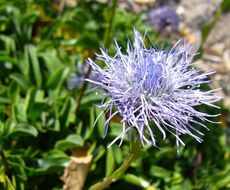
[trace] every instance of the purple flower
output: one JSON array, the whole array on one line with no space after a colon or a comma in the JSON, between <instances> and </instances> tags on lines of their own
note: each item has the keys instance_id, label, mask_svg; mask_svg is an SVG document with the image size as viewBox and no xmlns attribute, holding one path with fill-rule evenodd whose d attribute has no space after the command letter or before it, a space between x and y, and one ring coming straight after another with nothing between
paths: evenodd
<instances>
[{"instance_id":1,"label":"purple flower","mask_svg":"<svg viewBox=\"0 0 230 190\"><path fill-rule=\"evenodd\" d=\"M82 85L85 79L85 76L84 76L88 69L89 65L88 63L84 64L83 64L79 62L77 62L76 69L76 73L72 73L70 74L70 78L67 79L68 87L71 90L73 90ZM89 76L90 79L97 81L98 79L98 75L95 73L90 73ZM91 87L89 88L92 88L92 84Z\"/></svg>"},{"instance_id":2,"label":"purple flower","mask_svg":"<svg viewBox=\"0 0 230 190\"><path fill-rule=\"evenodd\" d=\"M111 97L108 101L99 106L104 109L104 112L109 112L110 116L103 125L104 136L105 138L110 120L117 114L122 115L123 131L119 136L115 138L109 146L119 139L121 139L121 144L125 134L135 134L140 140L143 146L147 143L150 143L156 147L156 138L153 131L158 128L162 134L164 141L166 138L166 133L170 133L176 137L177 147L179 147L179 143L184 144L180 137L181 134L187 134L194 138L199 142L203 142L199 136L203 134L192 125L197 124L207 129L207 128L201 121L206 121L213 122L206 118L220 115L211 115L197 111L194 106L205 104L211 106L218 107L212 103L222 99L214 93L219 89L206 91L202 91L198 88L202 84L211 82L207 76L215 72L212 71L203 73L198 69L193 67L192 59L196 55L196 51L192 53L193 45L180 41L169 51L153 48L147 49L139 32L134 29L134 47L129 40L127 46L127 54L123 54L115 39L116 49L117 51L115 56L109 56L106 51L101 49L102 54L97 56L99 60L103 60L106 66L102 69L90 59L87 60L92 67L93 72L99 74L99 81L95 81L87 78L86 80L95 84L106 91L105 97ZM112 113L113 106L117 107L117 111ZM149 125L154 122L156 125Z\"/></svg>"},{"instance_id":3,"label":"purple flower","mask_svg":"<svg viewBox=\"0 0 230 190\"><path fill-rule=\"evenodd\" d=\"M151 25L156 29L159 30L164 28L168 26L172 28L173 30L178 31L178 27L180 20L180 19L179 15L177 15L174 9L170 6L164 6L157 8L150 11L147 16L148 22Z\"/></svg>"},{"instance_id":4,"label":"purple flower","mask_svg":"<svg viewBox=\"0 0 230 190\"><path fill-rule=\"evenodd\" d=\"M68 87L70 90L73 90L82 85L84 80L84 76L78 76L77 74L73 73L71 73L70 76L71 77L67 79Z\"/></svg>"}]
</instances>

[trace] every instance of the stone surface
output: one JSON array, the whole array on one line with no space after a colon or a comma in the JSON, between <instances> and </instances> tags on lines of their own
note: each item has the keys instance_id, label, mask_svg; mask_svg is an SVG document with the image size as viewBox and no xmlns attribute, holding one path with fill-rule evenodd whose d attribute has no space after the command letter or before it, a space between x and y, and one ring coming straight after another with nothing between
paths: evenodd
<instances>
[{"instance_id":1,"label":"stone surface","mask_svg":"<svg viewBox=\"0 0 230 190\"><path fill-rule=\"evenodd\" d=\"M218 43L223 43L225 47L230 47L230 12L224 12L220 17L220 18L210 33L206 41L205 46L205 47L209 47L214 45Z\"/></svg>"},{"instance_id":2,"label":"stone surface","mask_svg":"<svg viewBox=\"0 0 230 190\"><path fill-rule=\"evenodd\" d=\"M213 20L217 10L218 10L219 6L221 2L220 0L182 0L179 5L183 8L183 14L182 12L183 21L186 27L188 27L198 43L201 41L201 31L204 26L208 24Z\"/></svg>"}]
</instances>

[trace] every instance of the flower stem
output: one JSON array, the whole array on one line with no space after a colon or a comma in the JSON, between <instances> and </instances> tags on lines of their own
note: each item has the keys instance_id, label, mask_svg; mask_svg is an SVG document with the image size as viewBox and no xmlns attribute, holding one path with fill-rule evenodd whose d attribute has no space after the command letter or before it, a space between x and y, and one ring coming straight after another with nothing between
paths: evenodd
<instances>
[{"instance_id":1,"label":"flower stem","mask_svg":"<svg viewBox=\"0 0 230 190\"><path fill-rule=\"evenodd\" d=\"M113 0L111 10L107 24L106 23L106 28L104 36L104 40L103 41L105 49L108 48L109 44L110 44L111 30L114 18L115 12L117 1L118 0Z\"/></svg>"},{"instance_id":2,"label":"flower stem","mask_svg":"<svg viewBox=\"0 0 230 190\"><path fill-rule=\"evenodd\" d=\"M9 178L11 175L8 165L6 158L6 157L3 150L1 146L0 147L0 156L2 160L3 165L5 169L6 173L8 176Z\"/></svg>"},{"instance_id":3,"label":"flower stem","mask_svg":"<svg viewBox=\"0 0 230 190\"><path fill-rule=\"evenodd\" d=\"M87 87L87 83L88 85L87 81L84 80L81 88L77 102L77 106L75 112L76 117L78 114L81 102L82 99L85 91ZM88 78L89 75L91 71L91 67L89 64L87 72L85 73L84 78Z\"/></svg>"},{"instance_id":4,"label":"flower stem","mask_svg":"<svg viewBox=\"0 0 230 190\"><path fill-rule=\"evenodd\" d=\"M142 146L139 140L137 140L133 145L130 153L128 157L118 169L111 174L112 175L108 177L103 180L103 181L96 184L89 188L89 190L101 190L103 189L112 183L120 179L124 174L136 157L137 155L140 151Z\"/></svg>"}]
</instances>

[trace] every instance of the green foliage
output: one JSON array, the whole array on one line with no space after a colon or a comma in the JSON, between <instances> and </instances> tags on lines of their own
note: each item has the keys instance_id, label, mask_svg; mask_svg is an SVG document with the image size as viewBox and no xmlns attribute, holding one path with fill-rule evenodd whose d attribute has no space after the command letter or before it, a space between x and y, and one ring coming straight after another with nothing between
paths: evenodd
<instances>
[{"instance_id":1,"label":"green foliage","mask_svg":"<svg viewBox=\"0 0 230 190\"><path fill-rule=\"evenodd\" d=\"M81 136L73 134L71 134L67 136L65 140L61 140L57 141L55 145L55 149L61 150L64 151L70 149L72 147L79 146L83 146L84 142L84 141Z\"/></svg>"},{"instance_id":2,"label":"green foliage","mask_svg":"<svg viewBox=\"0 0 230 190\"><path fill-rule=\"evenodd\" d=\"M120 148L116 143L108 150L107 145L122 131L121 118L117 117L111 121L106 138L102 140L103 132L102 127L106 116L101 109L93 106L103 100L101 98L95 99L95 93L102 94L103 90L85 92L81 104L78 114L75 114L81 86L74 91L70 91L66 82L71 72L75 71L76 62L83 62L102 46L111 8L105 4L93 2L80 2L74 7L65 7L61 16L58 16L58 4L53 1L45 0L41 1L31 0L1 0L0 6L0 144L5 154L10 173L10 175L4 165L4 161L0 158L0 189L14 190L41 189L62 189L63 183L60 179L64 169L69 163L71 156L75 155L78 148L94 155L86 181L85 189L111 174L118 166L122 164L129 154L128 138L124 137L124 143ZM159 146L164 148L159 150L150 146L145 147L141 154L121 180L112 185L110 189L192 189L208 189L213 190L230 188L230 150L227 144L227 135L220 126L209 124L210 132L204 131L206 135L203 144L199 144L190 138L184 138L187 148L181 147L179 156L176 152L176 146L172 137L164 141L160 140ZM127 34L131 39L134 26L143 34L147 27L153 40L157 37L145 23L144 14L134 15L122 9L116 9L113 22L109 36L108 51L114 54L113 37L115 37L125 52ZM202 107L205 112L215 112L215 110ZM223 10L227 9L226 1L222 1ZM202 163L198 162L196 158L201 153ZM93 126L96 119L98 119L97 123Z\"/></svg>"}]
</instances>

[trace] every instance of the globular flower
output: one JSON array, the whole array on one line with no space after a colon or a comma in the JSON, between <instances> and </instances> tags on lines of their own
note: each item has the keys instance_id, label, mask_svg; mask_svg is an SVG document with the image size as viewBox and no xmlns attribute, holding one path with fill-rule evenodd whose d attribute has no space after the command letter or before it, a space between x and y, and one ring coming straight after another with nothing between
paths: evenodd
<instances>
[{"instance_id":1,"label":"globular flower","mask_svg":"<svg viewBox=\"0 0 230 190\"><path fill-rule=\"evenodd\" d=\"M160 8L152 9L147 15L147 19L149 24L155 28L156 30L160 30L166 28L164 27L169 27L173 30L176 31L178 31L178 27L180 20L181 20L179 16L175 11L173 7L166 5L167 6L158 7Z\"/></svg>"},{"instance_id":2,"label":"globular flower","mask_svg":"<svg viewBox=\"0 0 230 190\"><path fill-rule=\"evenodd\" d=\"M76 67L76 73L71 73L69 78L67 79L68 87L71 90L73 90L82 85L85 79L85 74L86 74L89 67L89 64L88 63L82 64L81 62L77 62ZM96 73L90 73L88 77L89 78L93 80L97 81L98 77ZM88 88L91 88L95 86L93 85L92 87L92 85Z\"/></svg>"},{"instance_id":3,"label":"globular flower","mask_svg":"<svg viewBox=\"0 0 230 190\"><path fill-rule=\"evenodd\" d=\"M221 99L216 93L219 89L204 91L198 88L202 84L211 82L208 76L215 72L213 71L203 73L197 68L193 67L192 59L196 54L192 44L187 44L183 41L179 41L173 48L168 51L154 47L147 49L142 38L137 30L134 29L134 46L128 39L126 54L122 53L121 49L115 39L116 48L116 52L115 56L109 56L106 50L101 49L101 55L97 55L98 59L103 61L107 65L103 68L99 67L94 61L88 59L89 64L92 66L93 72L98 74L99 78L98 81L87 79L90 82L105 90L105 97L111 97L99 106L110 114L103 126L104 138L107 132L110 120L118 113L122 118L123 132L112 141L111 145L120 138L121 144L125 134L129 134L134 135L139 138L143 146L147 143L151 143L153 146L157 146L154 132L158 128L162 135L164 141L166 138L166 134L170 133L175 136L178 149L180 143L185 145L181 138L182 133L191 136L199 142L203 141L200 136L205 135L192 125L195 124L205 128L209 129L201 122L205 121L214 122L207 118L220 115L212 115L198 111L193 107L205 104L210 106L217 107L213 103ZM115 112L112 111L115 106L117 108Z\"/></svg>"}]
</instances>

